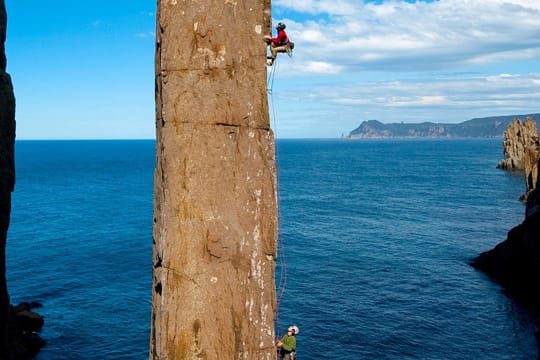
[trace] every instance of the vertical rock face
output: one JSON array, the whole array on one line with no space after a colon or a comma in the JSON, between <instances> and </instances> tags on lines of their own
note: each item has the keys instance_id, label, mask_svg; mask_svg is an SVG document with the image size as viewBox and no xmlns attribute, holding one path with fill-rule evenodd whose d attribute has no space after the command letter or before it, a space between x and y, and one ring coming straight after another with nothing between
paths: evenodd
<instances>
[{"instance_id":1,"label":"vertical rock face","mask_svg":"<svg viewBox=\"0 0 540 360\"><path fill-rule=\"evenodd\" d=\"M539 152L539 142L537 125L534 119L527 118L523 123L520 119L515 119L506 129L504 133L503 149L504 155L504 159L500 161L496 167L513 171L523 171L525 176L526 186L526 192L520 197L520 201L526 201L528 196L535 187L537 180Z\"/></svg>"},{"instance_id":2,"label":"vertical rock face","mask_svg":"<svg viewBox=\"0 0 540 360\"><path fill-rule=\"evenodd\" d=\"M532 118L526 118L524 122L519 119L515 119L507 128L504 133L503 150L505 158L498 163L497 168L500 168L513 171L524 170L525 149L533 143L535 142L538 137L538 131L536 123Z\"/></svg>"},{"instance_id":3,"label":"vertical rock face","mask_svg":"<svg viewBox=\"0 0 540 360\"><path fill-rule=\"evenodd\" d=\"M275 310L275 287L274 278L277 229L276 174L274 154L274 140L269 125L266 85L265 48L261 37L270 31L270 0L221 1L205 0L198 1L160 0L158 4L156 58L156 110L157 162L155 174L152 323L150 359L275 359L273 319Z\"/></svg>"},{"instance_id":4,"label":"vertical rock face","mask_svg":"<svg viewBox=\"0 0 540 360\"><path fill-rule=\"evenodd\" d=\"M529 195L536 187L538 180L538 164L540 160L540 143L537 137L532 144L525 148L524 165L524 170L526 185L526 192L520 197L520 201L526 201Z\"/></svg>"},{"instance_id":5,"label":"vertical rock face","mask_svg":"<svg viewBox=\"0 0 540 360\"><path fill-rule=\"evenodd\" d=\"M10 220L11 204L11 193L14 188L15 177L14 158L15 124L15 100L10 76L6 72L6 58L4 48L6 34L7 18L4 0L0 0L0 5L0 122L0 345L1 357L6 354L7 321L8 317L9 299L5 275L6 267L5 252L7 232Z\"/></svg>"}]
</instances>

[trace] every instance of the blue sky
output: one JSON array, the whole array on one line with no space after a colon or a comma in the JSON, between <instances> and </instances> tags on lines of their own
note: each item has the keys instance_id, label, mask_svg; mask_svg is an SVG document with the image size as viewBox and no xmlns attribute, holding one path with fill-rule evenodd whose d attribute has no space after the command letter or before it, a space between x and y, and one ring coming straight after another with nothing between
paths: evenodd
<instances>
[{"instance_id":1,"label":"blue sky","mask_svg":"<svg viewBox=\"0 0 540 360\"><path fill-rule=\"evenodd\" d=\"M278 138L335 137L346 135L364 120L377 119L383 122L433 122L456 123L476 117L540 112L540 0L443 0L439 1L272 0L273 24L281 21L287 24L287 32L296 45L293 57L279 56L276 64L272 95L275 116L271 122ZM17 139L154 138L154 57L155 0L95 0L91 2L67 0L6 0L8 15L8 39L6 45L9 72L12 76L17 100Z\"/></svg>"}]
</instances>

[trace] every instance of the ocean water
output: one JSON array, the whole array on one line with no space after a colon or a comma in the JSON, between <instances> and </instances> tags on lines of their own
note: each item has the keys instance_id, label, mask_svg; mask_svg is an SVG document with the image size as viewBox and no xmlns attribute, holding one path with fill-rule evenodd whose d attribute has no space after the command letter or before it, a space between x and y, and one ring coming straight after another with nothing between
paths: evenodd
<instances>
[{"instance_id":1,"label":"ocean water","mask_svg":"<svg viewBox=\"0 0 540 360\"><path fill-rule=\"evenodd\" d=\"M155 160L155 146L153 141L18 141L16 145L16 189L12 196L12 222L9 230L7 252L7 279L12 303L23 301L38 301L44 306L36 311L46 317L42 336L48 343L36 358L49 360L120 359L148 359L151 297L152 259L153 171Z\"/></svg>"},{"instance_id":2,"label":"ocean water","mask_svg":"<svg viewBox=\"0 0 540 360\"><path fill-rule=\"evenodd\" d=\"M538 349L534 334L538 327L528 310L505 294L504 290L468 265L468 260L505 239L507 231L522 221L525 207L516 200L525 189L523 177L494 168L502 156L501 139L478 140L358 141L332 140L279 140L277 145L280 239L277 285L280 296L277 331L280 336L292 322L301 328L297 339L299 360L334 358L345 360L372 359L535 359ZM17 141L16 146L17 178L7 250L8 282L12 303L36 300L44 305L38 311L47 320L41 335L49 342L37 359L148 359L151 289L152 202L154 157L154 141Z\"/></svg>"}]
</instances>

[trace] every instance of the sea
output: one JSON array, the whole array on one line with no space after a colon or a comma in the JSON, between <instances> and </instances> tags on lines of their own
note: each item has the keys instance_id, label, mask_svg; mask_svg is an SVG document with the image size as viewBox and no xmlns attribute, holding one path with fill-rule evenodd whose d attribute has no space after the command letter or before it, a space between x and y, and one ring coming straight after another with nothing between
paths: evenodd
<instances>
[{"instance_id":1,"label":"sea","mask_svg":"<svg viewBox=\"0 0 540 360\"><path fill-rule=\"evenodd\" d=\"M331 359L536 359L538 322L530 310L484 274L469 266L469 260L504 240L508 231L523 221L525 207L517 200L526 188L523 175L495 169L502 156L502 139L410 140L279 139L276 146L279 207L279 239L276 287L279 296L275 336L283 335L290 324L298 325L297 360ZM48 343L35 359L42 360L148 359L151 311L153 179L155 160L154 140L16 141L16 162L17 176L7 248L7 280L12 303L36 301L43 306L35 310L46 318L41 335Z\"/></svg>"}]
</instances>

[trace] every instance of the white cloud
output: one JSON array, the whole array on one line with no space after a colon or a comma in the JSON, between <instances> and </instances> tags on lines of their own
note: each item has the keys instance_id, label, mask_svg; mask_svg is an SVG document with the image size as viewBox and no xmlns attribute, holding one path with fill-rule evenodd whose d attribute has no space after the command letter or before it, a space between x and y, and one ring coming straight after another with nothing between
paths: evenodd
<instances>
[{"instance_id":1,"label":"white cloud","mask_svg":"<svg viewBox=\"0 0 540 360\"><path fill-rule=\"evenodd\" d=\"M324 74L328 75L331 74L336 74L342 71L341 66L330 63L319 61L306 61L300 66L295 66L285 70L289 74L291 70L299 73L311 75L316 74Z\"/></svg>"},{"instance_id":2,"label":"white cloud","mask_svg":"<svg viewBox=\"0 0 540 360\"><path fill-rule=\"evenodd\" d=\"M297 137L338 136L353 129L363 120L376 119L385 122L460 122L476 117L533 113L540 111L540 0L440 0L432 2L418 1L411 3L401 0L386 0L381 4L365 3L361 0L273 0L274 14L282 16L273 20L287 23L287 32L296 45L292 59L282 56L279 60L273 94L278 115L279 137Z\"/></svg>"},{"instance_id":3,"label":"white cloud","mask_svg":"<svg viewBox=\"0 0 540 360\"><path fill-rule=\"evenodd\" d=\"M135 34L135 36L142 39L146 39L149 38L153 40L154 38L155 40L155 32L151 31L147 31L149 32L143 32Z\"/></svg>"},{"instance_id":4,"label":"white cloud","mask_svg":"<svg viewBox=\"0 0 540 360\"><path fill-rule=\"evenodd\" d=\"M364 120L376 119L386 123L397 122L432 122L453 123L460 122L476 117L533 113L540 112L540 74L504 74L488 76L476 76L472 74L435 74L430 77L380 81L376 80L364 81L355 77L348 81L338 81L324 85L308 86L302 89L297 88L277 94L276 107L289 109L286 113L280 113L280 130L279 135L283 137L315 136L338 136L342 133L346 134Z\"/></svg>"},{"instance_id":5,"label":"white cloud","mask_svg":"<svg viewBox=\"0 0 540 360\"><path fill-rule=\"evenodd\" d=\"M319 14L324 13L332 15L345 15L354 12L357 6L355 1L345 0L334 0L330 1L312 0L297 0L293 1L285 0L273 0L273 6L279 6L299 12L314 14Z\"/></svg>"},{"instance_id":6,"label":"white cloud","mask_svg":"<svg viewBox=\"0 0 540 360\"><path fill-rule=\"evenodd\" d=\"M453 78L441 77L434 77L434 79L369 82L347 86L333 87L329 90L325 88L319 88L317 92L318 101L325 101L346 104L374 104L385 107L409 107L414 108L420 106L425 107L436 106L458 107L471 103L483 106L490 106L494 101L498 104L505 99L514 102L518 100L524 104L528 103L531 108L536 107L540 90L536 81L540 80L540 75L530 75L522 76L502 74L498 76L476 77L457 77ZM488 109L492 112L496 109Z\"/></svg>"},{"instance_id":7,"label":"white cloud","mask_svg":"<svg viewBox=\"0 0 540 360\"><path fill-rule=\"evenodd\" d=\"M368 70L400 70L413 71L420 67L439 70L467 66L478 66L483 64L510 60L518 56L522 59L531 59L540 56L540 0L441 0L430 3L421 2L411 3L396 0L377 5L372 3L366 4L358 0L310 0L292 1L278 0L273 3L281 9L320 15L320 21L303 21L286 19L290 36L296 43L295 55L301 61L313 61L331 64L345 71Z\"/></svg>"}]
</instances>

